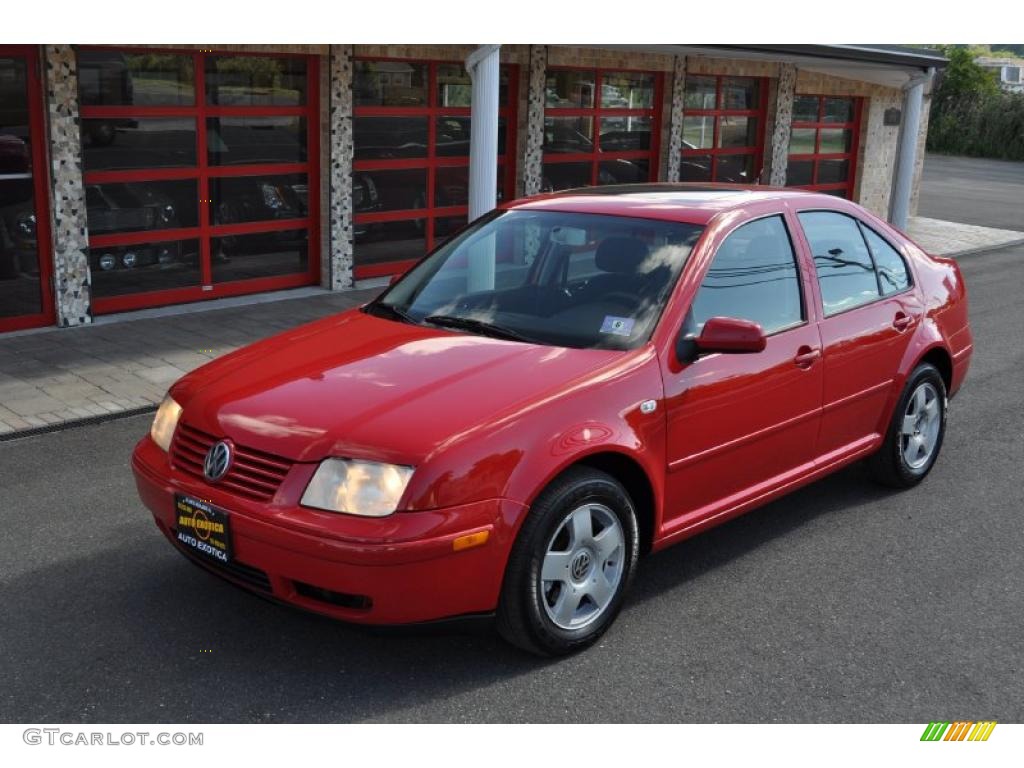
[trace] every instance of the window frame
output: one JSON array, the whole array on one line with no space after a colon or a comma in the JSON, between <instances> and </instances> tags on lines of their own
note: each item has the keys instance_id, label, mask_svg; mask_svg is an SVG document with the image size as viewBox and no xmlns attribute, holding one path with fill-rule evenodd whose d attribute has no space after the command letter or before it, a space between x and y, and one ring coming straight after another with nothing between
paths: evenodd
<instances>
[{"instance_id":1,"label":"window frame","mask_svg":"<svg viewBox=\"0 0 1024 768\"><path fill-rule=\"evenodd\" d=\"M686 77L706 77L715 78L715 109L699 109L685 107L685 93L679 139L682 144L685 134L685 117L712 117L714 121L712 147L691 149L682 148L680 152L680 160L688 157L711 156L710 179L708 183L718 183L715 178L718 167L718 156L729 155L753 155L755 174L750 184L759 184L765 170L764 163L767 123L767 109L769 82L767 77L745 75L729 75L709 73L688 72ZM718 147L720 132L720 121L721 117L756 117L758 126L756 145L740 147ZM758 108L751 110L724 109L723 105L724 95L722 86L723 80L741 78L754 80L758 86Z\"/></svg>"},{"instance_id":2,"label":"window frame","mask_svg":"<svg viewBox=\"0 0 1024 768\"><path fill-rule=\"evenodd\" d=\"M468 169L470 156L437 155L437 120L444 117L471 117L471 107L447 107L439 105L437 97L438 68L445 65L463 66L461 62L450 60L379 56L354 56L353 61L353 87L355 64L361 62L398 62L427 66L427 103L423 106L400 107L386 106L358 106L353 103L353 119L361 117L421 117L427 120L427 141L426 156L418 158L352 159L352 173L393 170L425 170L427 179L426 204L423 209L401 209L357 214L353 211L353 224L369 224L424 220L424 254L414 259L358 265L353 252L353 273L356 280L383 277L404 273L453 235L438 238L435 233L435 221L439 218L468 216L469 205L453 206L435 206L436 177L438 169L464 167ZM499 154L497 165L504 169L502 192L507 200L514 200L516 177L518 95L519 89L519 64L501 63L501 67L508 72L507 103L499 106L499 117L506 120L506 145L504 154Z\"/></svg>"},{"instance_id":3,"label":"window frame","mask_svg":"<svg viewBox=\"0 0 1024 768\"><path fill-rule=\"evenodd\" d=\"M780 219L787 237L796 269L797 285L800 296L800 320L777 329L769 333L762 330L766 339L799 328L807 326L811 321L811 315L808 303L808 292L804 283L805 274L803 260L785 211L775 211L750 218L738 223L722 235L708 261L688 307L683 317L691 316L693 306L721 248L729 238L744 226L775 217ZM687 338L696 338L696 336L687 336Z\"/></svg>"},{"instance_id":4,"label":"window frame","mask_svg":"<svg viewBox=\"0 0 1024 768\"><path fill-rule=\"evenodd\" d=\"M791 130L802 129L815 129L814 153L790 154L787 146L787 186L794 188L822 192L842 191L844 199L853 200L860 157L860 129L863 112L863 97L855 96L814 93L797 93L793 98L806 97L818 98L817 121L791 121ZM821 153L821 129L843 129L851 131L850 146L849 151L840 153ZM824 112L826 99L850 99L853 104L853 117L851 122L836 123L826 122ZM848 174L845 182L818 183L819 163L824 160L846 160L849 164ZM788 167L790 162L812 162L811 183L806 185L788 185Z\"/></svg>"},{"instance_id":5,"label":"window frame","mask_svg":"<svg viewBox=\"0 0 1024 768\"><path fill-rule=\"evenodd\" d=\"M198 239L200 250L200 284L91 299L94 315L316 284L320 283L320 157L319 56L301 53L232 51L213 49L152 48L135 46L75 45L76 59L80 51L98 51L129 54L166 54L192 57L194 98L191 105L79 105L80 119L178 117L195 120L196 162L194 166L85 171L83 162L83 185L114 183L179 180L196 180L198 195L198 224L193 226L88 236L89 249ZM302 59L306 61L306 103L292 106L226 106L207 103L205 63L209 57ZM208 117L296 117L306 120L306 162L210 165L207 149ZM210 208L210 180L216 178L294 174L306 174L308 190L307 217L214 225ZM223 236L274 233L295 230L307 230L307 270L302 273L219 282L213 281L212 240Z\"/></svg>"},{"instance_id":6,"label":"window frame","mask_svg":"<svg viewBox=\"0 0 1024 768\"><path fill-rule=\"evenodd\" d=\"M39 272L39 312L0 317L0 334L10 331L53 325L56 319L56 307L54 295L51 223L50 175L46 105L42 95L44 87L39 46L4 44L0 46L0 57L21 59L25 62L29 137L32 141L31 152L32 194L33 209L36 219L36 256Z\"/></svg>"},{"instance_id":7,"label":"window frame","mask_svg":"<svg viewBox=\"0 0 1024 768\"><path fill-rule=\"evenodd\" d=\"M870 306L882 301L903 295L914 290L916 283L916 277L901 247L894 245L890 239L878 232L876 228L870 226L859 217L851 213L829 208L817 208L811 207L792 211L802 237L807 246L807 253L814 270L814 278L818 286L818 298L822 321ZM871 261L879 294L877 298L830 314L826 313L817 266L814 260L813 247L800 216L805 213L829 213L852 219L858 227L858 231ZM909 279L908 286L900 291L888 294L882 293L880 276L874 254L861 228L868 228L893 248L903 261Z\"/></svg>"},{"instance_id":8,"label":"window frame","mask_svg":"<svg viewBox=\"0 0 1024 768\"><path fill-rule=\"evenodd\" d=\"M550 66L545 69L545 83L550 72L594 72L594 101L592 107L549 107L546 103L546 85L543 106L543 119L565 117L590 118L592 122L593 139L590 152L564 153L554 153L541 150L541 174L546 164L581 163L590 163L590 186L597 186L601 163L618 160L648 160L648 182L657 181L659 174L662 120L664 100L664 72L633 68L566 66ZM651 108L628 109L602 106L604 74L629 73L653 76L653 98ZM600 147L600 120L606 117L645 117L651 119L651 142L648 150L627 150L603 152Z\"/></svg>"}]
</instances>

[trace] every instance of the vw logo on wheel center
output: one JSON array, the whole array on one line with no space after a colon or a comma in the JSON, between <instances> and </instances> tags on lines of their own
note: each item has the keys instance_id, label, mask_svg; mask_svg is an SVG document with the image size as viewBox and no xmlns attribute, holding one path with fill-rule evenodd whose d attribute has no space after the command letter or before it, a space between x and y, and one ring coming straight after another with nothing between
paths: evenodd
<instances>
[{"instance_id":1,"label":"vw logo on wheel center","mask_svg":"<svg viewBox=\"0 0 1024 768\"><path fill-rule=\"evenodd\" d=\"M210 481L217 481L223 478L227 473L230 467L232 458L232 450L230 444L225 441L220 441L211 446L204 461L204 475Z\"/></svg>"},{"instance_id":2,"label":"vw logo on wheel center","mask_svg":"<svg viewBox=\"0 0 1024 768\"><path fill-rule=\"evenodd\" d=\"M580 551L574 558L571 564L571 573L573 580L580 581L586 576L590 566L591 560L590 554L586 551Z\"/></svg>"}]
</instances>

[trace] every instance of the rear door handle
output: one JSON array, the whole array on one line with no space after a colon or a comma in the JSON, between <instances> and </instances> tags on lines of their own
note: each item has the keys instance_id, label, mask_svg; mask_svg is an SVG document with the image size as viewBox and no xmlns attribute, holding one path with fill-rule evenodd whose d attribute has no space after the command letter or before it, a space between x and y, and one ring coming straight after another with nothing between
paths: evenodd
<instances>
[{"instance_id":1,"label":"rear door handle","mask_svg":"<svg viewBox=\"0 0 1024 768\"><path fill-rule=\"evenodd\" d=\"M894 328L901 332L907 329L913 323L913 318L902 312L897 312L892 324Z\"/></svg>"},{"instance_id":2,"label":"rear door handle","mask_svg":"<svg viewBox=\"0 0 1024 768\"><path fill-rule=\"evenodd\" d=\"M812 347L805 345L799 348L797 354L794 359L794 362L798 367L806 369L813 365L821 356L821 349Z\"/></svg>"}]
</instances>

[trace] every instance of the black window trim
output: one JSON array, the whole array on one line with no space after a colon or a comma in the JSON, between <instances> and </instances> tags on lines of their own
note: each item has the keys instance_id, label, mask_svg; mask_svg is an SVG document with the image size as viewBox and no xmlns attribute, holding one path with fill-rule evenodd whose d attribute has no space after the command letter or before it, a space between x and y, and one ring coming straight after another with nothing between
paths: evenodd
<instances>
[{"instance_id":1,"label":"black window trim","mask_svg":"<svg viewBox=\"0 0 1024 768\"><path fill-rule=\"evenodd\" d=\"M808 208L793 211L801 230L803 237L809 248L812 264L814 260L813 248L799 215L805 213L831 213L852 219L858 226L858 231L871 261L879 292L878 298L829 314L826 313L824 302L821 296L821 284L815 264L815 278L819 286L819 297L823 321L848 313L903 294L913 290L915 286L914 276L908 262L901 249L893 245L889 239L883 236L855 215L847 212L829 208ZM909 283L908 287L900 291L889 294L883 294L876 260L861 227L868 228L894 249L903 261L904 265L907 269Z\"/></svg>"},{"instance_id":2,"label":"black window trim","mask_svg":"<svg viewBox=\"0 0 1024 768\"><path fill-rule=\"evenodd\" d=\"M746 225L774 217L781 219L790 247L797 274L797 285L800 296L800 321L784 326L764 335L768 338L809 325L809 316L807 303L808 299L803 282L803 265L792 232L786 219L786 211L775 211L739 222L725 234L709 260L707 269L703 274L687 310L686 315L692 311L693 302L699 293L704 281L725 241L741 228Z\"/></svg>"}]
</instances>

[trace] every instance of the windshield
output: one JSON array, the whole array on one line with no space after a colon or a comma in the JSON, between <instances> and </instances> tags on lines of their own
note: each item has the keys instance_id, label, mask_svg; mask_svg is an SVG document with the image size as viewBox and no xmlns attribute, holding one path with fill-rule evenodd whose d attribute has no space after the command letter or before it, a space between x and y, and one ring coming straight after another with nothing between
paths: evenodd
<instances>
[{"instance_id":1,"label":"windshield","mask_svg":"<svg viewBox=\"0 0 1024 768\"><path fill-rule=\"evenodd\" d=\"M629 349L647 341L702 227L690 224L594 214L512 210L491 214L436 250L368 308L368 312L400 320L537 343L582 348Z\"/></svg>"}]
</instances>

